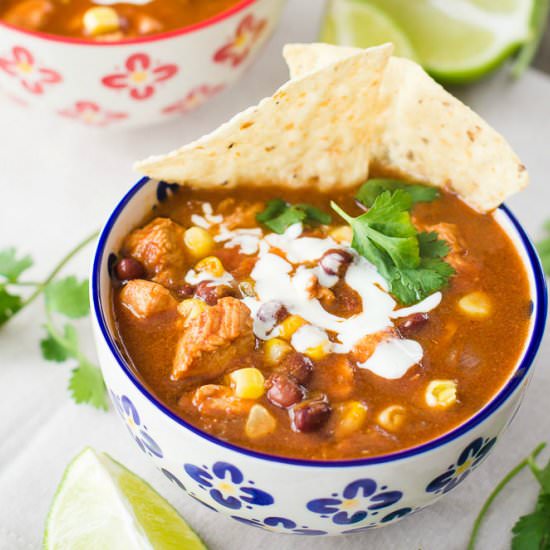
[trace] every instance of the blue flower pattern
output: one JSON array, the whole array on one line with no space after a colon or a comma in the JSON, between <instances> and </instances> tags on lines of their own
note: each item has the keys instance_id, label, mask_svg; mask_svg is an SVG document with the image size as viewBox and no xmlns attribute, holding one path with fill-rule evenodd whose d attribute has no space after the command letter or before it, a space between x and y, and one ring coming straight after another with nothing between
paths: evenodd
<instances>
[{"instance_id":1,"label":"blue flower pattern","mask_svg":"<svg viewBox=\"0 0 550 550\"><path fill-rule=\"evenodd\" d=\"M184 464L184 470L188 476L198 483L200 488L208 493L215 502L229 509L238 510L244 507L251 510L255 506L267 506L274 503L274 498L267 492L252 486L254 482L246 481L241 471L235 466L226 462L219 461L213 464L211 474L207 466L200 467L189 463Z\"/></svg>"},{"instance_id":2,"label":"blue flower pattern","mask_svg":"<svg viewBox=\"0 0 550 550\"><path fill-rule=\"evenodd\" d=\"M299 527L293 520L284 517L270 516L262 520L245 518L237 516L230 516L235 520L250 526L257 527L267 531L276 532L281 532L281 529L293 534L314 536L319 535L327 535L326 531L308 528L307 526L303 526Z\"/></svg>"},{"instance_id":3,"label":"blue flower pattern","mask_svg":"<svg viewBox=\"0 0 550 550\"><path fill-rule=\"evenodd\" d=\"M379 511L395 504L402 499L403 492L395 490L390 490L385 486L378 488L378 484L373 479L365 478L350 482L341 493L333 493L330 497L311 500L306 505L307 509L326 518L330 518L335 525L348 525L355 524L364 520L368 517L377 515Z\"/></svg>"},{"instance_id":4,"label":"blue flower pattern","mask_svg":"<svg viewBox=\"0 0 550 550\"><path fill-rule=\"evenodd\" d=\"M147 431L147 427L143 424L140 416L136 408L130 399L125 395L119 396L110 390L111 397L117 412L124 422L130 434L140 449L145 453L158 458L163 458L163 453L159 445Z\"/></svg>"},{"instance_id":5,"label":"blue flower pattern","mask_svg":"<svg viewBox=\"0 0 550 550\"><path fill-rule=\"evenodd\" d=\"M427 485L426 492L438 494L443 494L449 492L466 478L481 462L485 458L496 442L496 437L485 439L480 436L463 449L455 463L450 465L445 472L434 479Z\"/></svg>"}]
</instances>

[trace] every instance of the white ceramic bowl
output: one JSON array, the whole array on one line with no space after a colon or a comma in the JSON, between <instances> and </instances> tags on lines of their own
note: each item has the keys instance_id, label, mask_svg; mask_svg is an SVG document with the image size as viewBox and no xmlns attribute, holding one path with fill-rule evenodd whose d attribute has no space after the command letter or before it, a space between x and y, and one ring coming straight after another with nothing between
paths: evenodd
<instances>
[{"instance_id":1,"label":"white ceramic bowl","mask_svg":"<svg viewBox=\"0 0 550 550\"><path fill-rule=\"evenodd\" d=\"M41 110L90 126L120 128L144 125L163 121L191 110L236 81L257 53L278 22L285 0L242 0L232 8L200 23L177 30L152 36L109 43L93 42L18 29L0 21L0 90L19 105Z\"/></svg>"},{"instance_id":2,"label":"white ceramic bowl","mask_svg":"<svg viewBox=\"0 0 550 550\"><path fill-rule=\"evenodd\" d=\"M509 381L481 411L455 430L420 446L381 457L332 462L311 461L276 457L244 449L218 439L180 419L159 402L125 361L117 343L110 303L110 272L123 238L146 216L157 201L162 201L178 187L143 178L132 188L115 209L101 233L92 271L91 296L99 359L107 386L116 409L136 444L170 480L207 507L229 515L238 521L272 531L309 535L330 535L355 533L391 523L434 502L459 484L482 462L494 447L500 433L510 422L518 408L532 372L532 364L543 334L547 311L545 279L535 249L517 221L505 206L500 208L493 214L517 247L528 273L532 299L532 311L530 331L521 359Z\"/></svg>"}]
</instances>

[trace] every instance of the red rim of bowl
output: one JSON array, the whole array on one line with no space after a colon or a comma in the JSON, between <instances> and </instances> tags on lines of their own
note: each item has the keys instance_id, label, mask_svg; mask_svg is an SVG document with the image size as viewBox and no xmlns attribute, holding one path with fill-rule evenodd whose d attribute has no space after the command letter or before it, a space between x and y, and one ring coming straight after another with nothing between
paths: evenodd
<instances>
[{"instance_id":1,"label":"red rim of bowl","mask_svg":"<svg viewBox=\"0 0 550 550\"><path fill-rule=\"evenodd\" d=\"M0 28L4 27L22 34L54 42L58 42L76 45L91 46L112 47L153 42L171 38L191 33L208 27L225 20L241 11L247 7L257 2L259 0L242 0L235 5L217 14L210 18L185 27L165 32L138 38L132 38L115 41L98 42L81 38L75 38L29 30L14 26L0 19Z\"/></svg>"}]
</instances>

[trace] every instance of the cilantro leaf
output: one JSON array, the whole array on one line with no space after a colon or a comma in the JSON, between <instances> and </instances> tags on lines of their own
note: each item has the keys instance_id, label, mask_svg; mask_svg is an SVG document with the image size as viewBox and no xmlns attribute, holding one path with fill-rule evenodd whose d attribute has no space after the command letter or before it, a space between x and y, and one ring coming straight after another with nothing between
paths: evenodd
<instances>
[{"instance_id":1,"label":"cilantro leaf","mask_svg":"<svg viewBox=\"0 0 550 550\"><path fill-rule=\"evenodd\" d=\"M435 188L419 184L410 184L399 180L380 178L370 180L363 184L356 195L356 199L367 207L372 207L377 197L386 191L392 191L401 190L406 192L410 197L413 205L419 202L430 202L438 198L441 193Z\"/></svg>"},{"instance_id":2,"label":"cilantro leaf","mask_svg":"<svg viewBox=\"0 0 550 550\"><path fill-rule=\"evenodd\" d=\"M306 203L302 203L295 206L306 214L306 219L307 223L311 225L319 224L326 225L331 223L332 219L330 215L322 210Z\"/></svg>"},{"instance_id":3,"label":"cilantro leaf","mask_svg":"<svg viewBox=\"0 0 550 550\"><path fill-rule=\"evenodd\" d=\"M512 530L513 536L511 546L512 550L550 550L550 495L543 492L538 497L537 505L535 511L519 518Z\"/></svg>"},{"instance_id":4,"label":"cilantro leaf","mask_svg":"<svg viewBox=\"0 0 550 550\"><path fill-rule=\"evenodd\" d=\"M296 223L303 222L306 218L306 213L295 206L288 206L278 215L262 223L276 233L281 234L289 227Z\"/></svg>"},{"instance_id":5,"label":"cilantro leaf","mask_svg":"<svg viewBox=\"0 0 550 550\"><path fill-rule=\"evenodd\" d=\"M86 403L98 409L107 410L108 408L106 387L100 369L94 365L84 360L80 362L78 366L73 369L69 383L69 389L73 398L76 403Z\"/></svg>"},{"instance_id":6,"label":"cilantro leaf","mask_svg":"<svg viewBox=\"0 0 550 550\"><path fill-rule=\"evenodd\" d=\"M12 294L2 285L0 285L0 326L4 324L22 307L23 303L21 297L17 295Z\"/></svg>"},{"instance_id":7,"label":"cilantro leaf","mask_svg":"<svg viewBox=\"0 0 550 550\"><path fill-rule=\"evenodd\" d=\"M64 328L64 333L63 338L59 338L59 336L53 332L51 328L46 327L47 331L47 337L41 340L40 345L43 357L47 360L57 362L63 362L71 357L76 358L78 354L78 338L76 330L73 325L66 324Z\"/></svg>"},{"instance_id":8,"label":"cilantro leaf","mask_svg":"<svg viewBox=\"0 0 550 550\"><path fill-rule=\"evenodd\" d=\"M446 242L438 238L437 233L418 232L412 222L409 211L413 203L411 195L400 189L392 192L386 190L376 197L370 209L365 213L355 218L350 216L333 202L332 207L350 224L353 230L352 247L373 264L384 278L388 281L392 294L404 305L416 303L444 287L455 272L453 268L443 260L450 250Z\"/></svg>"},{"instance_id":9,"label":"cilantro leaf","mask_svg":"<svg viewBox=\"0 0 550 550\"><path fill-rule=\"evenodd\" d=\"M46 306L49 311L60 313L72 319L78 318L86 316L89 312L88 283L86 279L80 282L73 276L50 283L45 290L45 296Z\"/></svg>"},{"instance_id":10,"label":"cilantro leaf","mask_svg":"<svg viewBox=\"0 0 550 550\"><path fill-rule=\"evenodd\" d=\"M390 284L392 293L399 298L400 302L405 305L410 305L418 302L444 287L455 271L449 264L439 259L433 258L422 258L419 266L415 269L411 269L395 270L393 279Z\"/></svg>"},{"instance_id":11,"label":"cilantro leaf","mask_svg":"<svg viewBox=\"0 0 550 550\"><path fill-rule=\"evenodd\" d=\"M386 277L385 273L389 275L392 267L403 268L414 268L418 266L420 260L418 239L408 211L411 205L411 198L401 190L393 193L385 192L377 197L371 209L358 217L354 218L345 213L338 205L332 202L332 206L351 226L354 234L352 246L378 268L382 275Z\"/></svg>"},{"instance_id":12,"label":"cilantro leaf","mask_svg":"<svg viewBox=\"0 0 550 550\"><path fill-rule=\"evenodd\" d=\"M420 232L418 236L420 252L421 257L426 258L444 258L450 251L450 247L447 241L438 238L437 232Z\"/></svg>"},{"instance_id":13,"label":"cilantro leaf","mask_svg":"<svg viewBox=\"0 0 550 550\"><path fill-rule=\"evenodd\" d=\"M256 215L257 221L261 223L276 233L281 234L290 226L300 222L310 225L327 224L331 223L331 216L325 212L311 205L305 203L292 205L281 199L275 199L268 201L264 210Z\"/></svg>"},{"instance_id":14,"label":"cilantro leaf","mask_svg":"<svg viewBox=\"0 0 550 550\"><path fill-rule=\"evenodd\" d=\"M544 270L549 277L550 275L550 235L535 244L538 250ZM550 234L550 220L548 220L544 226L547 233Z\"/></svg>"},{"instance_id":15,"label":"cilantro leaf","mask_svg":"<svg viewBox=\"0 0 550 550\"><path fill-rule=\"evenodd\" d=\"M11 247L0 251L0 275L4 277L9 282L16 282L22 273L33 265L33 261L31 257L27 255L17 260L15 248Z\"/></svg>"},{"instance_id":16,"label":"cilantro leaf","mask_svg":"<svg viewBox=\"0 0 550 550\"><path fill-rule=\"evenodd\" d=\"M283 213L287 209L287 204L284 200L280 199L274 199L268 201L264 210L256 215L257 222L263 223L267 222Z\"/></svg>"}]
</instances>

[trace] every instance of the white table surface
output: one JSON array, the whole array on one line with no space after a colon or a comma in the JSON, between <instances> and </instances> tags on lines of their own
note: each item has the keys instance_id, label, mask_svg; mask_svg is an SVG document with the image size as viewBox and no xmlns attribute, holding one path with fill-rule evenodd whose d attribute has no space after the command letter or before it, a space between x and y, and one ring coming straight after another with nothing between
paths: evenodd
<instances>
[{"instance_id":1,"label":"white table surface","mask_svg":"<svg viewBox=\"0 0 550 550\"><path fill-rule=\"evenodd\" d=\"M55 488L68 461L86 445L108 452L145 478L179 509L212 549L382 549L463 549L474 518L486 495L503 474L539 442L550 439L550 416L548 407L550 342L547 337L538 359L538 367L520 413L483 467L470 477L467 482L431 508L396 525L360 536L330 539L274 535L236 523L204 509L171 485L131 443L113 410L106 413L73 404L66 391L69 367L43 361L38 347L43 317L42 305L39 301L7 325L0 333L0 549L17 550L39 547L45 518ZM28 275L38 279L76 242L102 224L110 210L137 177L129 170L133 160L169 150L196 138L272 91L286 79L286 69L279 52L286 41L314 41L323 3L311 0L291 0L278 31L237 87L221 95L205 107L170 124L132 133L93 133L69 122L35 117L4 100L0 100L0 249L11 244L33 255L37 264ZM536 236L544 219L550 215L550 191L547 180L550 152L550 78L531 70L520 82L511 82L501 73L461 95L509 139L531 172L531 188L508 202L530 233ZM533 506L536 488L528 473L521 475L498 502L480 539L479 549L505 549L509 543L509 530L516 518ZM86 276L91 248L68 270ZM94 354L90 331L84 324L81 335L89 354Z\"/></svg>"}]
</instances>

